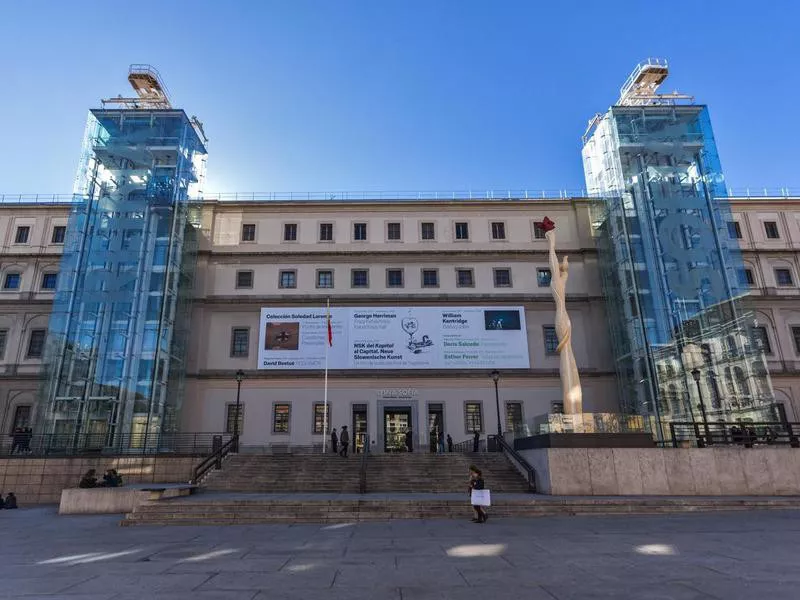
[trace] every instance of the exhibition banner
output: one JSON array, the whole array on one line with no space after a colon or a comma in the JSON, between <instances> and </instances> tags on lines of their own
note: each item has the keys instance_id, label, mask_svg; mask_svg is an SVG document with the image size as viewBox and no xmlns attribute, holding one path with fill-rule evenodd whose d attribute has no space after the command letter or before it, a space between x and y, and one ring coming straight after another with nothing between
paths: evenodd
<instances>
[{"instance_id":1,"label":"exhibition banner","mask_svg":"<svg viewBox=\"0 0 800 600\"><path fill-rule=\"evenodd\" d=\"M427 307L331 307L330 312L332 345L328 350L328 369L475 369L530 368L524 308L520 307ZM326 308L261 308L258 369L324 369L329 335Z\"/></svg>"}]
</instances>

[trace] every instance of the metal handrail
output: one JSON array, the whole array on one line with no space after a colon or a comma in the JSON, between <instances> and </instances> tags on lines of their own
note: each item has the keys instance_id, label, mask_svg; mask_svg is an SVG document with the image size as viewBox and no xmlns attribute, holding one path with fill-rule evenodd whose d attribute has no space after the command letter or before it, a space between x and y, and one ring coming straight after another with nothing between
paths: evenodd
<instances>
[{"instance_id":1,"label":"metal handrail","mask_svg":"<svg viewBox=\"0 0 800 600\"><path fill-rule=\"evenodd\" d=\"M453 452L466 453L470 453L474 452L474 438L470 438L470 439L460 442L453 444ZM480 439L478 445L478 452L486 452L486 439Z\"/></svg>"},{"instance_id":2,"label":"metal handrail","mask_svg":"<svg viewBox=\"0 0 800 600\"><path fill-rule=\"evenodd\" d=\"M499 448L507 457L517 464L518 468L524 471L527 477L528 488L530 492L535 493L537 489L536 482L536 473L534 468L528 463L526 459L507 442L503 436L493 435L492 437Z\"/></svg>"},{"instance_id":3,"label":"metal handrail","mask_svg":"<svg viewBox=\"0 0 800 600\"><path fill-rule=\"evenodd\" d=\"M726 422L718 421L705 423L701 421L688 422L674 421L669 423L673 447L677 448L681 442L693 442L700 448L715 445L742 445L746 447L751 447L755 444L780 445L788 445L794 448L800 448L800 423L796 422L773 421L765 422L733 421Z\"/></svg>"},{"instance_id":4,"label":"metal handrail","mask_svg":"<svg viewBox=\"0 0 800 600\"><path fill-rule=\"evenodd\" d=\"M193 477L190 483L197 484L207 472L213 469L218 470L222 469L222 460L233 450L238 449L239 439L239 435L233 435L230 440L221 446L214 452L203 460L195 467Z\"/></svg>"},{"instance_id":5,"label":"metal handrail","mask_svg":"<svg viewBox=\"0 0 800 600\"><path fill-rule=\"evenodd\" d=\"M361 458L359 478L359 493L364 495L367 491L367 458L370 453L370 443L369 434L364 434L364 450L362 453Z\"/></svg>"},{"instance_id":6,"label":"metal handrail","mask_svg":"<svg viewBox=\"0 0 800 600\"><path fill-rule=\"evenodd\" d=\"M110 438L107 433L95 434L91 433L37 434L27 431L15 431L0 436L0 456L28 458L44 456L89 456L94 455L111 456L163 455L204 456L214 451L214 438L226 439L230 434L215 432L188 432L184 433L156 432L138 434L117 434Z\"/></svg>"}]
</instances>

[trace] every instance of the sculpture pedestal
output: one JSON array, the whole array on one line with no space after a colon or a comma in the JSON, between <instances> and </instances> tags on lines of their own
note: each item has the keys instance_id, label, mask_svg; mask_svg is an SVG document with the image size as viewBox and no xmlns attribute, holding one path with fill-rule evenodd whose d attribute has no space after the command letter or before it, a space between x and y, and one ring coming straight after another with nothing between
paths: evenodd
<instances>
[{"instance_id":1,"label":"sculpture pedestal","mask_svg":"<svg viewBox=\"0 0 800 600\"><path fill-rule=\"evenodd\" d=\"M516 450L543 448L651 448L655 446L653 435L646 430L644 417L637 415L627 415L612 413L584 413L580 414L550 414L542 415L534 419L534 435L528 437L515 439L514 446Z\"/></svg>"}]
</instances>

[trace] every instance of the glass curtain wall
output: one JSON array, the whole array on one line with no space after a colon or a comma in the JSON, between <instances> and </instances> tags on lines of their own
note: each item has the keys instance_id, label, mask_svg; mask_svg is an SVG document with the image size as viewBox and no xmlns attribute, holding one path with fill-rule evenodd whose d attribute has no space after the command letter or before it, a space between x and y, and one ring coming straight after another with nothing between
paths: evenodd
<instances>
[{"instance_id":1,"label":"glass curtain wall","mask_svg":"<svg viewBox=\"0 0 800 600\"><path fill-rule=\"evenodd\" d=\"M623 411L651 416L651 424L663 438L667 421L711 420L751 419L763 420L776 418L773 395L761 348L752 335L753 316L744 308L744 290L737 275L742 263L737 245L729 245L727 227L731 217L720 164L706 107L693 105L657 105L649 106L616 106L597 118L586 136L583 151L584 168L589 192L595 199L594 220Z\"/></svg>"},{"instance_id":2,"label":"glass curtain wall","mask_svg":"<svg viewBox=\"0 0 800 600\"><path fill-rule=\"evenodd\" d=\"M84 200L74 207L70 219L46 348L47 378L39 407L38 428L52 448L108 448L131 449L156 448L164 434L175 430L182 397L189 297L196 253L195 207L190 199L199 197L204 171L206 149L195 127L182 110L102 110L90 111L75 191Z\"/></svg>"}]
</instances>

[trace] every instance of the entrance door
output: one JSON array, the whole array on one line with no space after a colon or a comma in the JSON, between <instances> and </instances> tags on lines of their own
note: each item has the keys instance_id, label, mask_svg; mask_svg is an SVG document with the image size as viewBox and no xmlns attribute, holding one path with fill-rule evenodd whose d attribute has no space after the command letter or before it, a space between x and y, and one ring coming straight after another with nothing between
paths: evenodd
<instances>
[{"instance_id":1,"label":"entrance door","mask_svg":"<svg viewBox=\"0 0 800 600\"><path fill-rule=\"evenodd\" d=\"M411 408L386 408L384 412L384 452L401 452L406 451L405 435L409 428L411 421Z\"/></svg>"},{"instance_id":2,"label":"entrance door","mask_svg":"<svg viewBox=\"0 0 800 600\"><path fill-rule=\"evenodd\" d=\"M438 435L440 431L444 431L443 405L439 403L428 405L428 432L429 450L433 453L437 452L438 442Z\"/></svg>"},{"instance_id":3,"label":"entrance door","mask_svg":"<svg viewBox=\"0 0 800 600\"><path fill-rule=\"evenodd\" d=\"M353 409L352 440L354 454L363 452L367 433L367 408L366 404L354 404Z\"/></svg>"}]
</instances>

